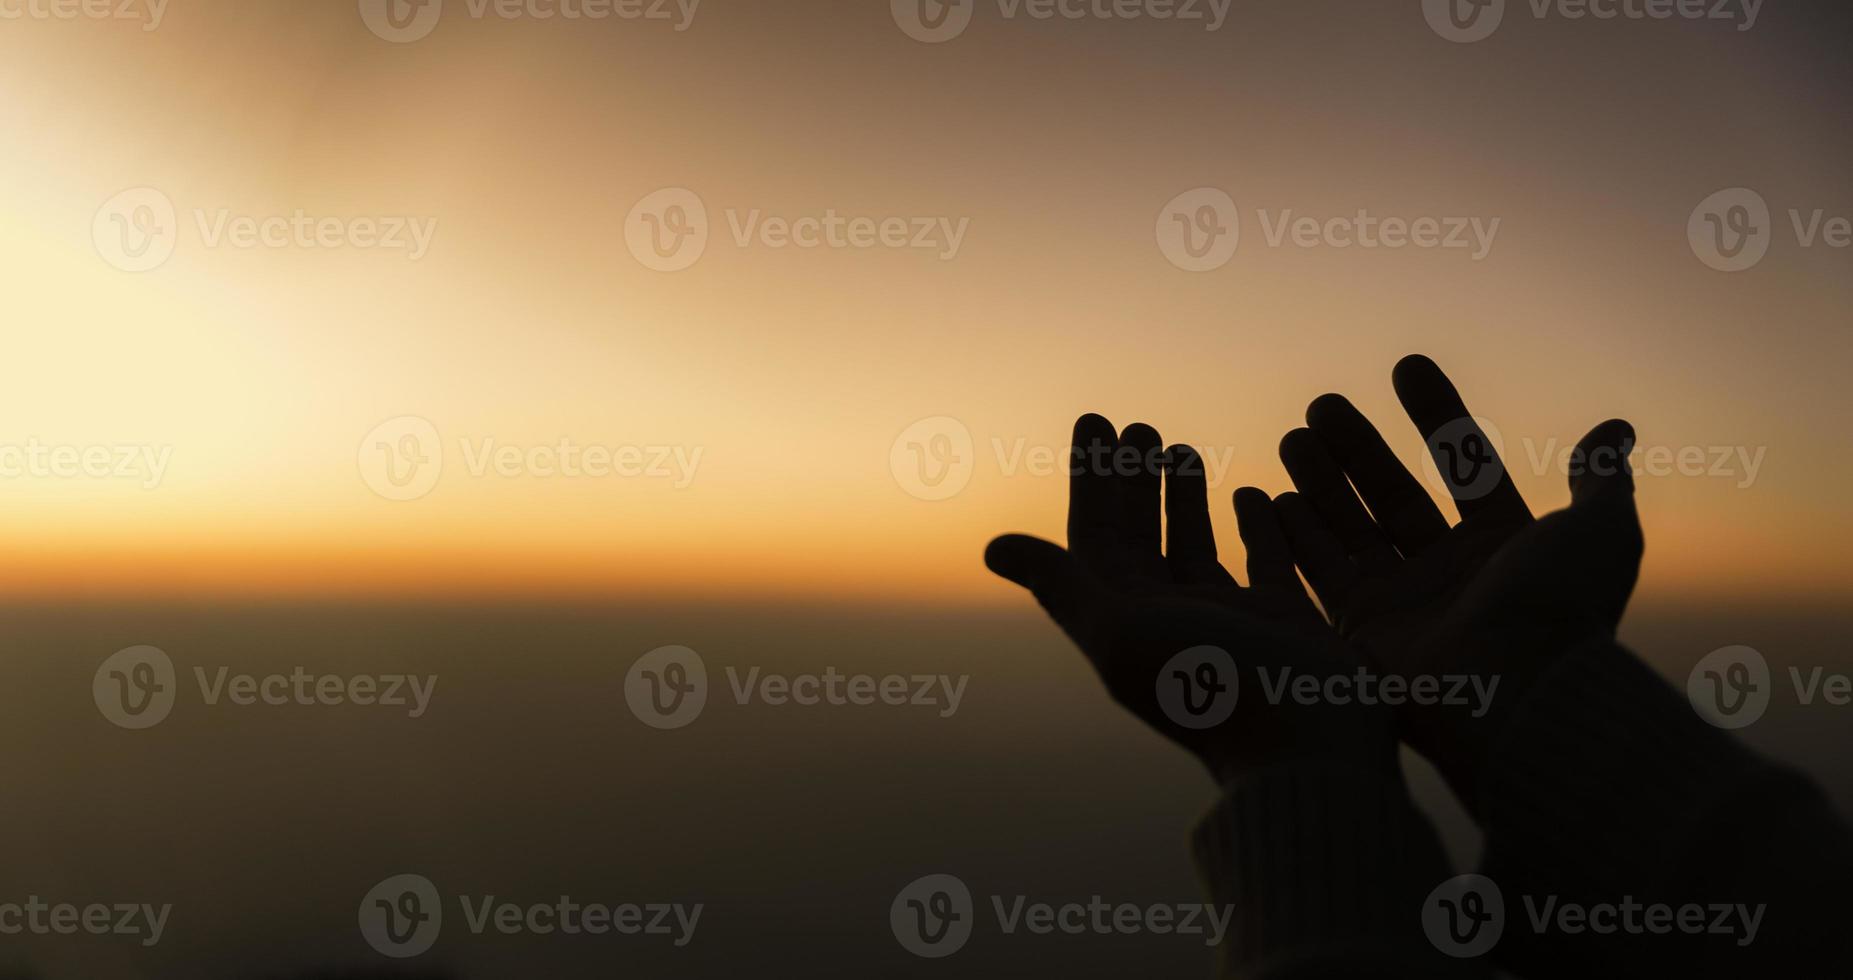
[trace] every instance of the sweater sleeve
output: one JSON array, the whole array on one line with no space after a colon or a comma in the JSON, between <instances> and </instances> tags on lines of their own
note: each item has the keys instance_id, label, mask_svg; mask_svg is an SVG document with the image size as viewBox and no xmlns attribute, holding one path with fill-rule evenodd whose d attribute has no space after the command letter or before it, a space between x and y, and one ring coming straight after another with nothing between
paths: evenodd
<instances>
[{"instance_id":1,"label":"sweater sleeve","mask_svg":"<svg viewBox=\"0 0 1853 980\"><path fill-rule=\"evenodd\" d=\"M1503 891L1508 920L1498 959L1530 976L1566 976L1636 967L1666 976L1743 976L1754 970L1788 971L1806 965L1816 975L1853 975L1840 931L1853 913L1847 898L1853 877L1853 849L1846 826L1812 781L1763 759L1698 716L1685 697L1629 651L1605 640L1569 651L1538 677L1485 757L1476 809L1486 832L1485 872ZM1647 906L1703 907L1704 928L1656 932L1644 926ZM1556 914L1566 905L1611 907L1623 926L1605 935Z\"/></svg>"},{"instance_id":2,"label":"sweater sleeve","mask_svg":"<svg viewBox=\"0 0 1853 980\"><path fill-rule=\"evenodd\" d=\"M1218 976L1230 980L1281 980L1310 977L1485 977L1481 964L1445 957L1424 937L1421 910L1425 894L1449 876L1446 858L1431 825L1413 805L1395 765L1369 769L1343 763L1307 761L1272 767L1236 779L1194 832L1194 852L1200 875L1215 906L1232 908L1231 926L1219 951Z\"/></svg>"}]
</instances>

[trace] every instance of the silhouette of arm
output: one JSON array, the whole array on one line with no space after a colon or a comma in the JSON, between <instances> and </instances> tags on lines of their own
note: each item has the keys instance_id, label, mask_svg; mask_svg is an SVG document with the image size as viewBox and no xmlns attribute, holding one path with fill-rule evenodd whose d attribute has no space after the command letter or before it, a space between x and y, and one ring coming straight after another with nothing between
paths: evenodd
<instances>
[{"instance_id":1,"label":"silhouette of arm","mask_svg":"<svg viewBox=\"0 0 1853 980\"><path fill-rule=\"evenodd\" d=\"M1627 460L1635 436L1626 422L1609 421L1589 432L1571 456L1571 506L1535 521L1450 382L1427 358L1410 357L1393 374L1397 393L1433 454L1462 519L1451 527L1361 414L1339 396L1323 396L1308 411L1309 427L1283 439L1282 456L1300 492L1278 501L1298 562L1340 628L1375 665L1390 671L1464 674L1501 683L1483 714L1438 707L1405 710L1398 718L1402 734L1435 762L1486 832L1486 872L1504 893L1507 924L1494 956L1532 976L1605 975L1628 968L1682 976L1742 975L1745 969L1846 961L1845 946L1831 924L1848 918L1849 840L1846 826L1807 779L1766 762L1705 722L1657 674L1615 643L1615 632L1637 576L1643 543ZM1532 922L1547 906L1738 904L1766 907L1755 940L1740 947L1739 936L1573 932ZM1483 468L1450 466L1476 454Z\"/></svg>"},{"instance_id":2,"label":"silhouette of arm","mask_svg":"<svg viewBox=\"0 0 1853 980\"><path fill-rule=\"evenodd\" d=\"M1503 889L1509 919L1498 958L1531 976L1587 976L1592 969L1674 977L1853 976L1844 929L1853 911L1847 892L1853 881L1853 841L1844 822L1810 780L1747 749L1734 736L1699 719L1684 695L1626 649L1598 637L1561 652L1531 687L1479 762L1477 813L1486 833L1485 873ZM1703 906L1708 930L1724 905L1743 909L1728 914L1725 933L1568 933L1557 927L1538 933L1528 922L1549 896L1581 905Z\"/></svg>"}]
</instances>

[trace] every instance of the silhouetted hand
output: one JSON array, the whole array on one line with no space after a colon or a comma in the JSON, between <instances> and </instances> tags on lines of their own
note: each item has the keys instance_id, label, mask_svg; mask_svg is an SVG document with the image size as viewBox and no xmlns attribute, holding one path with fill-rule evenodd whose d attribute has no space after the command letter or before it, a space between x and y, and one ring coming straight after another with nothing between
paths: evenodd
<instances>
[{"instance_id":1,"label":"silhouetted hand","mask_svg":"<svg viewBox=\"0 0 1853 980\"><path fill-rule=\"evenodd\" d=\"M1299 492L1275 501L1297 561L1338 629L1377 669L1405 675L1469 674L1501 680L1484 723L1470 729L1463 711L1411 708L1401 719L1405 738L1436 761L1468 798L1475 757L1550 658L1587 639L1612 638L1637 576L1643 543L1627 463L1634 432L1624 421L1607 421L1586 435L1571 457L1572 506L1535 521L1498 458L1445 375L1427 357L1408 356L1394 368L1396 393L1428 445L1460 513L1461 522L1451 527L1422 486L1395 457L1371 423L1340 395L1324 395L1307 412L1308 428L1293 430L1282 441L1281 456Z\"/></svg>"},{"instance_id":2,"label":"silhouetted hand","mask_svg":"<svg viewBox=\"0 0 1853 980\"><path fill-rule=\"evenodd\" d=\"M990 543L985 561L994 572L1028 589L1093 663L1113 697L1149 725L1196 754L1220 782L1256 766L1293 758L1337 756L1369 765L1394 759L1393 720L1380 711L1354 705L1305 704L1266 697L1261 672L1278 681L1284 674L1326 676L1356 668L1336 634L1320 618L1294 572L1291 553L1268 495L1251 487L1236 491L1238 527L1247 550L1250 587L1241 587L1219 562L1208 513L1206 478L1199 454L1185 445L1166 451L1157 431L1139 423L1117 436L1106 418L1087 414L1075 423L1068 526L1069 550L1026 535L1005 535ZM1204 728L1192 709L1213 704L1217 686L1227 687L1234 708L1224 721ZM1205 645L1223 651L1236 676L1226 678L1199 654Z\"/></svg>"}]
</instances>

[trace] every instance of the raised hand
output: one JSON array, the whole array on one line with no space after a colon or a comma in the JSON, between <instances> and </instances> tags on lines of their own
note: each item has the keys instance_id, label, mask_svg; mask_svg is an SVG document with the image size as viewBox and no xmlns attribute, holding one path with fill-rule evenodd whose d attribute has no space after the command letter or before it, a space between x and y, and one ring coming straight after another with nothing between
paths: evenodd
<instances>
[{"instance_id":1,"label":"raised hand","mask_svg":"<svg viewBox=\"0 0 1853 980\"><path fill-rule=\"evenodd\" d=\"M1399 462L1370 422L1340 395L1321 396L1307 410L1308 427L1290 432L1281 443L1281 457L1299 492L1275 501L1297 561L1340 632L1379 670L1408 675L1461 673L1500 678L1501 688L1483 724L1469 734L1460 711L1410 709L1401 720L1405 738L1436 761L1467 796L1476 746L1485 744L1535 674L1555 655L1586 639L1612 638L1638 573L1642 542L1627 463L1634 432L1624 421L1605 422L1586 435L1571 458L1572 507L1536 521L1453 386L1432 360L1414 355L1398 363L1392 376L1399 399L1426 441L1462 518L1451 527L1420 484Z\"/></svg>"},{"instance_id":2,"label":"raised hand","mask_svg":"<svg viewBox=\"0 0 1853 980\"><path fill-rule=\"evenodd\" d=\"M1234 495L1239 531L1246 547L1250 586L1243 587L1221 566L1209 520L1206 476L1199 454L1186 445L1165 450L1156 430L1138 423L1117 436L1110 421L1086 414L1075 423L1068 525L1069 549L1019 534L999 537L986 550L987 565L998 574L1029 589L1094 665L1114 698L1156 730L1196 754L1220 782L1252 767L1292 758L1339 755L1376 764L1393 758L1394 738L1390 719L1365 707L1270 703L1260 671L1326 675L1353 667L1337 635L1325 625L1299 583L1289 546L1268 495L1248 487ZM1217 685L1231 689L1232 712L1225 721L1202 728L1182 702L1211 698ZM1235 676L1223 679L1196 650L1207 646L1222 651Z\"/></svg>"}]
</instances>

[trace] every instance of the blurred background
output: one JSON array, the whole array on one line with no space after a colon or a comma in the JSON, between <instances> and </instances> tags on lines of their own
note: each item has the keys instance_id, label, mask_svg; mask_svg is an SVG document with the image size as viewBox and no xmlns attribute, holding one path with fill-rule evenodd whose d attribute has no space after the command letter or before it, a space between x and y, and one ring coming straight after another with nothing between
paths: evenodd
<instances>
[{"instance_id":1,"label":"blurred background","mask_svg":"<svg viewBox=\"0 0 1853 980\"><path fill-rule=\"evenodd\" d=\"M1847 9L1772 1L1723 19L1580 18L1515 0L1467 31L1428 3L1068 4L1046 20L1013 2L650 2L598 19L577 3L128 3L91 17L75 6L23 0L0 4L0 262L6 380L0 387L0 787L0 899L173 903L167 934L152 948L116 937L0 936L0 968L47 976L282 976L389 965L355 928L360 897L389 874L421 872L450 894L707 903L695 941L470 936L455 920L413 968L470 976L763 973L1207 973L1208 951L1184 937L977 936L948 961L914 959L888 931L889 900L920 874L956 873L980 896L1198 902L1184 839L1214 790L1184 759L1109 705L1084 664L1026 598L981 568L983 542L1006 529L1060 538L1065 502L1059 454L1075 415L1092 410L1202 447L1216 488L1288 486L1274 447L1315 395L1342 390L1375 419L1413 469L1423 447L1396 407L1388 369L1405 352L1430 353L1501 435L1507 464L1539 513L1567 499L1559 455L1596 421L1622 415L1639 430L1647 562L1625 637L1681 687L1699 657L1733 643L1759 648L1774 668L1847 672L1852 523L1843 508L1851 277ZM970 676L960 711L733 703L724 667ZM204 705L190 676L247 671L438 675L423 717L355 705ZM1778 698L1744 737L1813 773L1847 807L1850 708ZM625 707L624 676L639 655L671 643L700 652L713 687L702 718L676 731L647 728ZM182 673L172 716L146 731L112 725L91 696L100 663L141 643L161 648ZM777 223L834 217L907 228L835 248L783 246ZM1463 228L1467 247L1366 247L1359 234L1388 220ZM1463 865L1478 845L1453 803L1418 763L1413 777ZM1226 505L1215 514L1227 562L1241 561ZM1197 10L1202 19L1115 16L1126 10Z\"/></svg>"}]
</instances>

